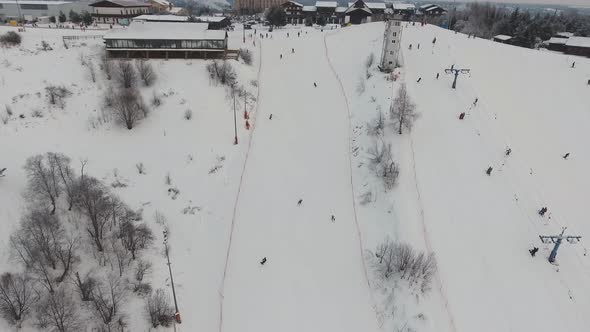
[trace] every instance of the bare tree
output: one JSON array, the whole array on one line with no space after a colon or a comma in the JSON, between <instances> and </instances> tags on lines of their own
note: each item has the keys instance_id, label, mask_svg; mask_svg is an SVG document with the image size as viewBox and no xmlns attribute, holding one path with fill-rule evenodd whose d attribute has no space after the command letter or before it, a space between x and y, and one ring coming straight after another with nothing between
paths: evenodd
<instances>
[{"instance_id":1,"label":"bare tree","mask_svg":"<svg viewBox=\"0 0 590 332\"><path fill-rule=\"evenodd\" d=\"M145 276L150 273L153 264L148 261L147 261L140 259L139 261L138 259L134 272L135 280L139 282L142 282Z\"/></svg>"},{"instance_id":2,"label":"bare tree","mask_svg":"<svg viewBox=\"0 0 590 332\"><path fill-rule=\"evenodd\" d=\"M71 91L66 88L64 85L60 86L50 85L45 88L45 89L51 105L56 105L60 107L60 108L64 108L65 104L64 99L69 96L72 95Z\"/></svg>"},{"instance_id":3,"label":"bare tree","mask_svg":"<svg viewBox=\"0 0 590 332\"><path fill-rule=\"evenodd\" d=\"M103 329L109 332L111 332L116 325L120 323L118 321L121 316L121 307L126 299L127 295L122 279L113 276L109 276L106 281L100 281L97 285L93 294L92 299L95 317L101 321Z\"/></svg>"},{"instance_id":4,"label":"bare tree","mask_svg":"<svg viewBox=\"0 0 590 332\"><path fill-rule=\"evenodd\" d=\"M415 106L407 92L406 85L403 83L398 91L398 96L394 100L390 108L390 116L393 121L395 126L398 127L398 133L402 135L402 129L405 128L409 131L412 129L414 121L417 119L418 115L415 111Z\"/></svg>"},{"instance_id":5,"label":"bare tree","mask_svg":"<svg viewBox=\"0 0 590 332\"><path fill-rule=\"evenodd\" d=\"M5 273L0 276L0 315L10 323L20 327L20 325L29 313L31 308L38 299L38 294L34 286L33 280L29 278L27 274L21 274Z\"/></svg>"},{"instance_id":6,"label":"bare tree","mask_svg":"<svg viewBox=\"0 0 590 332\"><path fill-rule=\"evenodd\" d=\"M57 171L61 180L61 184L68 197L68 208L69 212L72 209L75 197L76 177L72 168L70 165L71 159L63 154L59 153L50 153L46 154L49 162Z\"/></svg>"},{"instance_id":7,"label":"bare tree","mask_svg":"<svg viewBox=\"0 0 590 332\"><path fill-rule=\"evenodd\" d=\"M119 231L119 236L123 245L131 254L134 261L137 256L138 251L146 248L153 243L154 237L152 230L144 223L136 224L131 220L127 220L121 223Z\"/></svg>"},{"instance_id":8,"label":"bare tree","mask_svg":"<svg viewBox=\"0 0 590 332\"><path fill-rule=\"evenodd\" d=\"M402 278L406 278L409 271L414 261L416 254L414 250L410 246L406 244L396 244L395 248L395 260L394 262L395 270L402 273Z\"/></svg>"},{"instance_id":9,"label":"bare tree","mask_svg":"<svg viewBox=\"0 0 590 332\"><path fill-rule=\"evenodd\" d=\"M379 111L377 116L373 121L368 124L368 132L370 135L377 136L382 136L385 128L385 118L382 112L380 111Z\"/></svg>"},{"instance_id":10,"label":"bare tree","mask_svg":"<svg viewBox=\"0 0 590 332\"><path fill-rule=\"evenodd\" d=\"M137 74L133 66L130 61L118 61L115 68L115 72L117 80L121 86L126 89L129 89L136 86L137 80Z\"/></svg>"},{"instance_id":11,"label":"bare tree","mask_svg":"<svg viewBox=\"0 0 590 332\"><path fill-rule=\"evenodd\" d=\"M219 84L230 86L234 85L236 83L237 75L235 71L231 65L226 61L218 62L220 61L213 61L206 66L207 70L209 74L210 80L216 84L221 83Z\"/></svg>"},{"instance_id":12,"label":"bare tree","mask_svg":"<svg viewBox=\"0 0 590 332\"><path fill-rule=\"evenodd\" d=\"M27 191L28 195L44 205L51 205L51 214L55 213L56 207L56 201L61 191L58 172L56 165L48 160L47 161L43 155L35 155L27 159L24 168L27 173L28 182Z\"/></svg>"},{"instance_id":13,"label":"bare tree","mask_svg":"<svg viewBox=\"0 0 590 332\"><path fill-rule=\"evenodd\" d=\"M77 303L75 303L70 294L66 291L64 287L60 287L56 292L46 294L36 306L37 320L37 326L52 332L71 332L80 331L83 326L79 316L79 307Z\"/></svg>"},{"instance_id":14,"label":"bare tree","mask_svg":"<svg viewBox=\"0 0 590 332\"><path fill-rule=\"evenodd\" d=\"M386 144L383 142L375 141L375 145L366 151L369 155L370 167L377 177L383 181L384 185L387 190L393 188L399 175L399 166L393 159L392 149L391 144Z\"/></svg>"},{"instance_id":15,"label":"bare tree","mask_svg":"<svg viewBox=\"0 0 590 332\"><path fill-rule=\"evenodd\" d=\"M171 306L169 298L165 293L163 289L157 289L154 293L147 297L145 303L145 309L153 328L155 328L161 325L167 327L171 324L174 318L174 308Z\"/></svg>"},{"instance_id":16,"label":"bare tree","mask_svg":"<svg viewBox=\"0 0 590 332\"><path fill-rule=\"evenodd\" d=\"M81 301L89 301L92 299L92 295L94 291L97 281L93 276L91 271L90 271L83 276L85 277L80 277L79 271L75 273L75 277L72 278L72 282L76 287L76 291L80 296Z\"/></svg>"},{"instance_id":17,"label":"bare tree","mask_svg":"<svg viewBox=\"0 0 590 332\"><path fill-rule=\"evenodd\" d=\"M114 236L109 239L109 256L112 267L114 262L120 277L122 277L125 270L130 264L131 262L130 252L126 250L126 249Z\"/></svg>"},{"instance_id":18,"label":"bare tree","mask_svg":"<svg viewBox=\"0 0 590 332\"><path fill-rule=\"evenodd\" d=\"M74 205L76 209L83 213L89 221L85 228L95 244L98 251L101 252L104 250L103 241L107 224L111 219L111 213L113 205L113 199L105 186L98 179L88 176L83 176L78 183L76 191L78 194Z\"/></svg>"},{"instance_id":19,"label":"bare tree","mask_svg":"<svg viewBox=\"0 0 590 332\"><path fill-rule=\"evenodd\" d=\"M144 118L147 112L145 112L145 104L142 102L141 97L138 92L132 89L125 89L116 95L113 98L111 110L116 119L125 125L130 131L136 123L143 118Z\"/></svg>"},{"instance_id":20,"label":"bare tree","mask_svg":"<svg viewBox=\"0 0 590 332\"><path fill-rule=\"evenodd\" d=\"M145 60L139 60L135 62L136 68L139 75L145 86L151 86L154 82L156 78L156 77L155 73L151 64Z\"/></svg>"},{"instance_id":21,"label":"bare tree","mask_svg":"<svg viewBox=\"0 0 590 332\"><path fill-rule=\"evenodd\" d=\"M111 80L112 64L109 60L107 55L106 51L102 54L101 58L102 64L102 69L104 70L107 80Z\"/></svg>"}]
</instances>

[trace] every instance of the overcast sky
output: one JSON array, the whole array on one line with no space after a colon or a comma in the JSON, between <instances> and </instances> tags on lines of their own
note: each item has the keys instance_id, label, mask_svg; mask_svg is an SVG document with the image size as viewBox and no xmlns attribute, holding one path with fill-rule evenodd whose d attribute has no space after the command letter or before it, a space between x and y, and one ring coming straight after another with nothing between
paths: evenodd
<instances>
[{"instance_id":1,"label":"overcast sky","mask_svg":"<svg viewBox=\"0 0 590 332\"><path fill-rule=\"evenodd\" d=\"M535 4L551 4L572 5L576 5L586 7L590 7L590 0L493 0L489 1L485 0L463 0L470 2L491 2L512 3Z\"/></svg>"}]
</instances>

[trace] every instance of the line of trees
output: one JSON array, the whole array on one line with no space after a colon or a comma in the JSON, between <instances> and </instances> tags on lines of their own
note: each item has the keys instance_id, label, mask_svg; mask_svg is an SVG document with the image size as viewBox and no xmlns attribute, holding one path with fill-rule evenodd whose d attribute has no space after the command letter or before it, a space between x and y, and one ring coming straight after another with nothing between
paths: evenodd
<instances>
[{"instance_id":1,"label":"line of trees","mask_svg":"<svg viewBox=\"0 0 590 332\"><path fill-rule=\"evenodd\" d=\"M24 167L27 174L26 206L17 229L10 237L9 245L12 258L21 264L21 272L7 272L0 274L0 317L19 328L29 317L38 328L62 332L78 331L89 322L82 322L83 310L94 318L90 323L101 331L119 330L127 325L123 308L131 293L144 297L146 318L153 327L171 324L174 312L163 289L152 293L152 286L143 280L152 268L151 263L142 259L142 252L152 246L155 238L150 228L142 219L141 215L130 208L117 197L100 180L84 173L86 162L82 162L79 174L72 168L70 158L60 153L51 152L28 158Z\"/></svg>"},{"instance_id":2,"label":"line of trees","mask_svg":"<svg viewBox=\"0 0 590 332\"><path fill-rule=\"evenodd\" d=\"M548 39L558 32L571 32L579 36L590 36L590 16L578 14L576 10L571 9L566 11L546 13L542 12L532 13L527 10L513 10L488 3L472 3L467 5L466 9L461 11L453 10L449 13L450 23L450 28L456 31L488 39L498 34L503 34L513 36L512 43L519 46L531 48L535 48L543 41Z\"/></svg>"}]
</instances>

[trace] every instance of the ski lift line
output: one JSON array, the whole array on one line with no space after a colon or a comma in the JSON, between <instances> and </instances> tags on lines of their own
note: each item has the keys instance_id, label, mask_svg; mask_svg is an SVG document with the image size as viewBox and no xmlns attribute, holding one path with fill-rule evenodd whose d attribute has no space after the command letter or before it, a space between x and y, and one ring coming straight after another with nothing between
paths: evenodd
<instances>
[{"instance_id":1,"label":"ski lift line","mask_svg":"<svg viewBox=\"0 0 590 332\"><path fill-rule=\"evenodd\" d=\"M256 107L253 114L253 125L252 130L246 151L239 182L234 203L229 236L224 267L223 274L219 291L220 298L219 307L219 316L218 331L223 332L223 321L224 297L225 283L227 276L227 272L229 265L233 235L235 228L237 212L237 208L243 183L244 176L246 172L247 162L248 162L254 136L256 125L256 120L260 103L260 88L262 84L260 80L262 65L262 41L259 41L259 64L257 76L257 80L259 83L257 89Z\"/></svg>"}]
</instances>

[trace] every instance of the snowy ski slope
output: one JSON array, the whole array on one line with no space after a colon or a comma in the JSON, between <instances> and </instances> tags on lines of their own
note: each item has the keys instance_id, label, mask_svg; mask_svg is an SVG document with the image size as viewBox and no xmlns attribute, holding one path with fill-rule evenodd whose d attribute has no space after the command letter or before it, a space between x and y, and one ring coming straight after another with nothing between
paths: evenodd
<instances>
[{"instance_id":1,"label":"snowy ski slope","mask_svg":"<svg viewBox=\"0 0 590 332\"><path fill-rule=\"evenodd\" d=\"M141 207L147 220L157 209L168 216L173 245L171 254L183 320L180 331L388 331L411 325L418 331L491 331L588 331L590 326L590 263L585 246L590 230L584 211L590 192L590 150L590 85L590 60L515 47L467 37L431 26L407 26L402 39L403 62L399 81L391 82L373 68L364 93L358 93L358 78L365 74L363 64L370 52L379 58L384 24L374 23L332 31L292 28L274 31L272 39L246 39L256 66L236 66L242 81L258 78L258 101L251 115L252 130L246 132L240 120L240 146L230 145L233 134L231 101L222 88L210 88L203 62L154 61L160 78L155 90L175 93L131 134L110 125L90 130L86 121L99 109L106 82L91 85L84 69L76 63L79 52L60 48L60 31L28 32L24 47L34 50L42 39L49 40L56 50L48 54L31 51L2 50L0 104L11 103L12 97L29 90L31 94L15 104L15 113L28 115L0 126L0 154L9 157L0 167L9 167L9 176L0 179L1 271L8 269L7 239L20 215L25 178L21 166L29 155L55 149L76 159L89 158L89 172L107 181L115 180L114 171L129 186L116 192L133 207ZM439 272L427 297L396 289L393 308L367 262L368 255L386 236L436 254ZM367 170L366 159L371 142L365 127L380 107L385 113L401 81L406 82L420 115L411 134L397 135L390 129L384 138L392 143L401 171L398 186L387 193ZM42 92L46 81L77 84L65 110L52 110L39 120L26 113L45 104L34 92ZM568 233L583 235L581 244L562 244L555 266L546 262L551 246L540 243L538 234L557 234L566 225ZM457 89L450 89L452 78L443 71L452 65L471 69L471 75L460 76ZM168 171L181 191L180 199L171 200L162 182ZM133 328L144 328L140 302L129 305ZM167 275L158 269L150 279L158 285L167 285ZM227 158L219 173L208 173L221 155ZM181 116L187 107L195 110L195 120L187 123ZM361 195L370 189L375 195L369 204L359 204ZM229 34L235 47L241 46L241 30ZM137 175L135 163L145 162L149 174ZM154 264L164 264L157 248L152 249ZM541 248L535 259L527 252L533 245ZM98 51L92 46L80 49L93 57ZM545 205L550 211L543 219L536 212ZM198 207L194 215L181 213L186 207ZM269 260L263 267L258 262L265 256ZM54 67L43 66L43 61L53 61ZM464 120L457 119L460 112L467 112ZM568 161L560 156L570 151ZM492 165L491 177L484 173Z\"/></svg>"}]
</instances>

